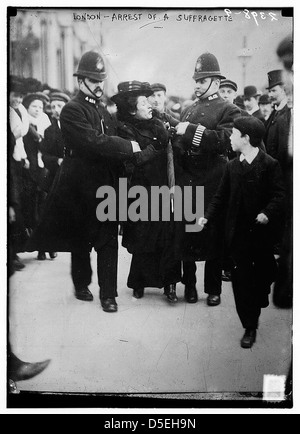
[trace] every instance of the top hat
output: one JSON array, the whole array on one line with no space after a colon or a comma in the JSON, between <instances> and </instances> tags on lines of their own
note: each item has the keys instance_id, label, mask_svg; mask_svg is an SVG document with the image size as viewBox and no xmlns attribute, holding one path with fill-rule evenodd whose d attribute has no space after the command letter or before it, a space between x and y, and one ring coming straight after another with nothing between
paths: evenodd
<instances>
[{"instance_id":1,"label":"top hat","mask_svg":"<svg viewBox=\"0 0 300 434\"><path fill-rule=\"evenodd\" d=\"M102 81L107 78L107 73L106 73L104 61L102 57L99 53L93 51L89 51L83 55L79 63L77 71L72 75L79 77L85 77L93 80Z\"/></svg>"},{"instance_id":2,"label":"top hat","mask_svg":"<svg viewBox=\"0 0 300 434\"><path fill-rule=\"evenodd\" d=\"M266 94L264 94L260 96L259 101L258 103L263 105L270 104L271 104L271 102L268 95Z\"/></svg>"},{"instance_id":3,"label":"top hat","mask_svg":"<svg viewBox=\"0 0 300 434\"><path fill-rule=\"evenodd\" d=\"M236 93L237 91L237 84L231 80L227 79L222 79L220 84L220 88L224 87L228 87L232 88Z\"/></svg>"},{"instance_id":4,"label":"top hat","mask_svg":"<svg viewBox=\"0 0 300 434\"><path fill-rule=\"evenodd\" d=\"M244 99L250 99L252 97L256 97L260 95L260 94L255 86L249 85L251 86L246 86L244 89Z\"/></svg>"},{"instance_id":5,"label":"top hat","mask_svg":"<svg viewBox=\"0 0 300 434\"><path fill-rule=\"evenodd\" d=\"M52 92L50 95L50 102L55 101L62 101L66 103L70 101L70 97L66 94L62 92Z\"/></svg>"},{"instance_id":6,"label":"top hat","mask_svg":"<svg viewBox=\"0 0 300 434\"><path fill-rule=\"evenodd\" d=\"M163 84L159 83L155 83L151 85L151 88L153 92L159 91L163 91L166 92L166 86Z\"/></svg>"},{"instance_id":7,"label":"top hat","mask_svg":"<svg viewBox=\"0 0 300 434\"><path fill-rule=\"evenodd\" d=\"M268 73L268 78L269 84L267 88L268 89L270 89L278 85L282 85L283 83L282 70L274 70L269 72Z\"/></svg>"},{"instance_id":8,"label":"top hat","mask_svg":"<svg viewBox=\"0 0 300 434\"><path fill-rule=\"evenodd\" d=\"M153 90L148 82L130 81L126 81L128 82L123 82L119 83L118 88L118 93L115 95L111 97L111 100L116 103L121 99L126 98L132 96L142 96L142 95L147 97L153 94Z\"/></svg>"},{"instance_id":9,"label":"top hat","mask_svg":"<svg viewBox=\"0 0 300 434\"><path fill-rule=\"evenodd\" d=\"M28 109L28 108L33 101L38 100L42 101L44 105L48 104L50 101L49 97L45 94L42 92L37 92L35 93L31 93L26 95L23 99L23 104L26 109Z\"/></svg>"},{"instance_id":10,"label":"top hat","mask_svg":"<svg viewBox=\"0 0 300 434\"><path fill-rule=\"evenodd\" d=\"M204 78L211 77L218 77L222 79L223 79L227 78L222 75L221 74L219 64L217 59L213 54L206 52L201 55L197 60L194 73L193 78L196 81Z\"/></svg>"}]
</instances>

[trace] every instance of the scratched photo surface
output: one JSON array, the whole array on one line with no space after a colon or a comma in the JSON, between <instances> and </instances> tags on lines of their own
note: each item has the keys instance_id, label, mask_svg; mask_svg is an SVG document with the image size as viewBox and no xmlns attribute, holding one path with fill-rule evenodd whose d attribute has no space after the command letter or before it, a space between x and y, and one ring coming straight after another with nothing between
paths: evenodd
<instances>
[{"instance_id":1,"label":"scratched photo surface","mask_svg":"<svg viewBox=\"0 0 300 434\"><path fill-rule=\"evenodd\" d=\"M185 303L183 283L177 286L178 303L174 306L168 305L162 289L146 288L144 298L138 300L132 297L132 291L127 285L131 256L121 244L123 238L119 235L118 287L118 313L112 315L102 311L98 294L96 253L91 253L93 279L90 289L94 296L93 303L85 303L75 299L70 270L70 253L59 252L55 260L37 261L37 252L22 252L18 255L26 267L9 279L9 337L13 351L20 359L32 363L48 359L52 361L43 373L29 380L17 383L19 390L32 392L118 394L137 396L152 394L213 399L217 397L252 400L262 398L266 376L287 376L290 368L292 347L292 310L275 308L271 298L270 306L262 311L256 343L251 350L242 349L240 345L243 329L236 311L231 282L222 282L221 305L208 308L204 291L204 262L197 262L197 286L199 301L195 304ZM103 57L108 77L105 82L103 102L110 104L109 98L117 93L119 82L136 80L151 83L162 83L166 86L168 99L167 106L179 115L183 108L194 101L194 83L193 76L197 59L202 53L209 52L214 54L218 60L222 75L236 83L240 96L246 86L254 86L262 93L267 93L269 71L284 68L276 53L279 43L293 31L293 17L283 16L280 9L166 9L98 8L94 9L18 8L16 16L9 17L9 41L8 52L9 74L19 77L36 79L43 85L75 95L77 91L77 79L73 75L83 54L90 50L97 50Z\"/></svg>"}]
</instances>

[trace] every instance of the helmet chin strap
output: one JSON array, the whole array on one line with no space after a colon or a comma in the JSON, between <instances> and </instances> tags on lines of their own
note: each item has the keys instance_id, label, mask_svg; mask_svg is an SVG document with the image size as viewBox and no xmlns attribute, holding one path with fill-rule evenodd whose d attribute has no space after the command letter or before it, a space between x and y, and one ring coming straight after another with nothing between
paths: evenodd
<instances>
[{"instance_id":1,"label":"helmet chin strap","mask_svg":"<svg viewBox=\"0 0 300 434\"><path fill-rule=\"evenodd\" d=\"M87 84L85 80L87 79L83 78L83 83L85 86L89 91L95 98L95 99L100 100L103 94L103 93L102 89L101 92L102 92L100 97L95 94L90 88Z\"/></svg>"},{"instance_id":2,"label":"helmet chin strap","mask_svg":"<svg viewBox=\"0 0 300 434\"><path fill-rule=\"evenodd\" d=\"M198 97L199 99L203 97L210 89L212 85L213 81L213 77L211 77L211 81L209 86L208 86L207 90Z\"/></svg>"}]
</instances>

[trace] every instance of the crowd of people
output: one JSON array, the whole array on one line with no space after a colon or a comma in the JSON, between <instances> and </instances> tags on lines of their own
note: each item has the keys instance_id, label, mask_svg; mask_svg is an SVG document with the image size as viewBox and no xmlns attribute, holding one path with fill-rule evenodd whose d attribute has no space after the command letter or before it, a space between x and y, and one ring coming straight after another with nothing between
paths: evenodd
<instances>
[{"instance_id":1,"label":"crowd of people","mask_svg":"<svg viewBox=\"0 0 300 434\"><path fill-rule=\"evenodd\" d=\"M222 74L218 60L212 53L205 52L197 59L193 77L195 82L194 95L180 114L166 108L168 97L166 84L135 81L119 82L117 94L111 98L109 111L101 101L107 76L104 60L98 52L90 51L83 55L77 68L78 93L74 96L57 89L28 91L25 79L11 76L9 94L9 275L24 268L18 253L37 251L37 260L45 261L47 252L53 261L60 252L71 252L71 274L76 299L89 302L94 301L90 288L92 273L90 254L92 249L96 250L100 302L104 312L117 312L118 238L121 233L123 245L132 256L127 285L139 299L145 296L145 289L149 287L162 288L167 301L172 305L177 304L176 284L182 282L185 286L186 303L198 303L196 271L198 261L205 261L204 286L208 306L214 307L221 303L222 281L232 281L237 312L245 330L241 342L242 348L251 348L255 342L261 309L268 306L272 282L276 282L280 301L291 306L292 240L292 119L291 90L287 91L286 71L292 72L292 63L281 70L266 71L268 86L264 92L249 84L240 93L236 83ZM148 193L148 208L152 210L150 188L167 186L171 191L175 186L191 188L194 208L197 187L204 187L204 214L199 221L199 231L186 232L186 221L176 221L172 212L167 222L161 217L156 221L139 219L123 222L115 221L100 222L95 214L99 202L96 193L100 186L111 186L118 195L119 178L126 178L128 187L143 186ZM293 51L291 38L286 38L283 53Z\"/></svg>"}]
</instances>

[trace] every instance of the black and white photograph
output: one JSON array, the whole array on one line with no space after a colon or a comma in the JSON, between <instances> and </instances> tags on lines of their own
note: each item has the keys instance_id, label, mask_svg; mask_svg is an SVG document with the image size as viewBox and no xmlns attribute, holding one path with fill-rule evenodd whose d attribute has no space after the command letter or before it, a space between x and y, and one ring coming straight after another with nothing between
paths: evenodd
<instances>
[{"instance_id":1,"label":"black and white photograph","mask_svg":"<svg viewBox=\"0 0 300 434\"><path fill-rule=\"evenodd\" d=\"M6 312L5 337L6 409L55 409L74 408L108 410L102 428L132 430L171 428L199 429L199 421L180 410L257 409L276 412L294 409L294 355L293 326L298 314L293 310L294 272L293 194L294 186L294 59L295 7L269 2L260 6L199 4L172 5L156 4L112 6L99 4L95 6L7 5L7 114L6 180L7 236L6 240L7 290L3 289ZM164 420L150 415L143 423L114 418L108 409L153 409L174 409L174 414Z\"/></svg>"}]
</instances>

